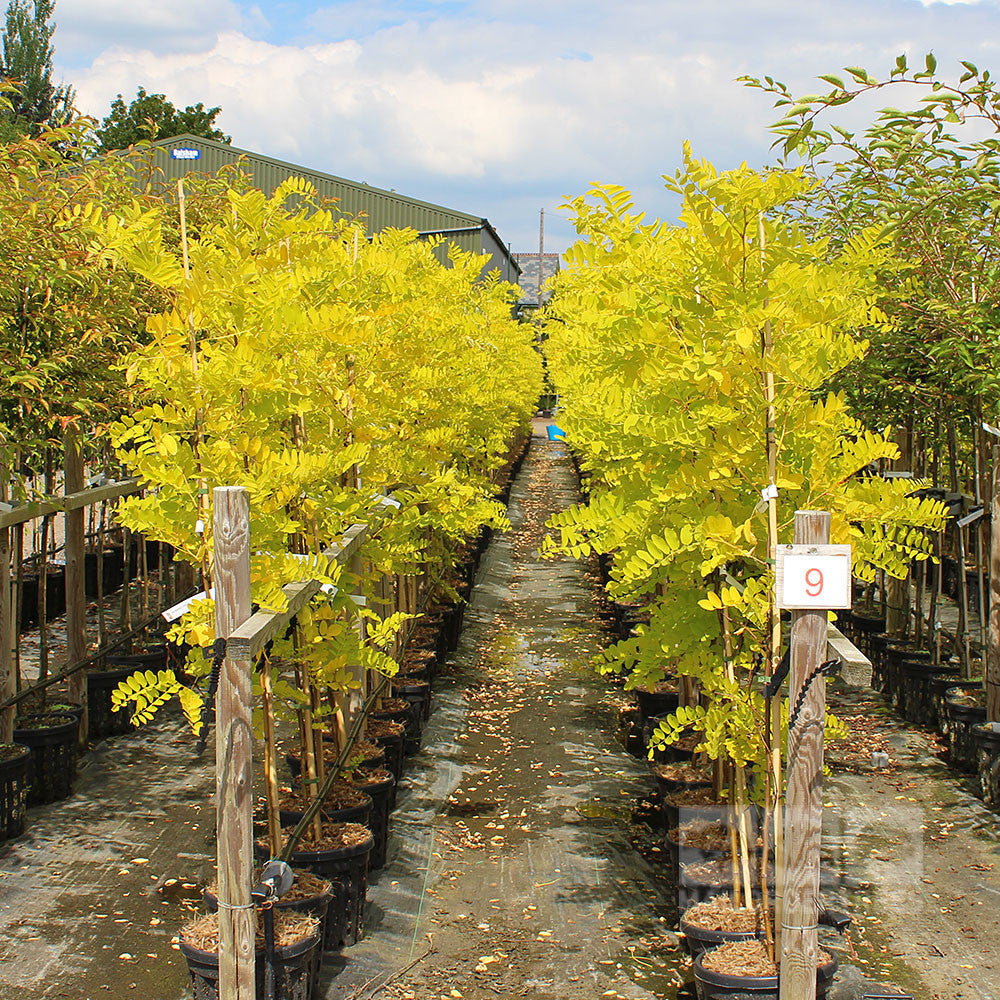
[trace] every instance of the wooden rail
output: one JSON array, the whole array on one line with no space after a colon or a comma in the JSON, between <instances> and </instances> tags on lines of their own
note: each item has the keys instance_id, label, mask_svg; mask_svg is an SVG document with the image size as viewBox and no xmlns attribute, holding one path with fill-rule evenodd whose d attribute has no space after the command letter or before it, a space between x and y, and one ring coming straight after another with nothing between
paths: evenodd
<instances>
[{"instance_id":1,"label":"wooden rail","mask_svg":"<svg viewBox=\"0 0 1000 1000\"><path fill-rule=\"evenodd\" d=\"M282 612L257 611L231 632L227 640L227 655L235 659L254 660L263 650L267 643L283 631L295 616L321 588L322 584L316 580L304 580L285 585L283 591L288 605ZM334 544L323 553L331 562L344 563L354 555L368 536L369 528L368 524L357 524L346 530L341 544Z\"/></svg>"},{"instance_id":2,"label":"wooden rail","mask_svg":"<svg viewBox=\"0 0 1000 1000\"><path fill-rule=\"evenodd\" d=\"M136 479L127 479L99 486L79 489L60 497L49 497L20 504L0 512L0 529L14 527L54 513L67 512L81 509L104 502L135 494L141 490L141 482Z\"/></svg>"},{"instance_id":3,"label":"wooden rail","mask_svg":"<svg viewBox=\"0 0 1000 1000\"><path fill-rule=\"evenodd\" d=\"M828 623L827 634L827 656L831 659L838 659L842 662L841 677L852 686L863 687L870 686L872 677L872 664L869 658L833 625ZM742 593L744 585L728 573L723 573L726 584L734 587Z\"/></svg>"}]
</instances>

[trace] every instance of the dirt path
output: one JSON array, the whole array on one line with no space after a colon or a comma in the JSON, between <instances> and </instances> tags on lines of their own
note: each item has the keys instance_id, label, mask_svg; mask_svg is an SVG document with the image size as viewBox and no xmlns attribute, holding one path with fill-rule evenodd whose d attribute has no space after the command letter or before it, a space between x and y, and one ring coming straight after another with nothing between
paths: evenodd
<instances>
[{"instance_id":1,"label":"dirt path","mask_svg":"<svg viewBox=\"0 0 1000 1000\"><path fill-rule=\"evenodd\" d=\"M679 982L677 940L660 917L669 907L669 889L626 841L635 794L650 787L647 767L625 754L614 738L616 724L605 685L585 668L602 632L585 566L569 561L542 562L535 555L547 516L576 499L576 485L561 445L548 443L540 427L511 499L512 532L495 540L484 562L451 673L435 685L436 708L420 755L413 759L394 819L390 863L369 888L369 937L343 954L347 964L330 981L327 997L363 997L391 976L379 998L529 996L537 1000L674 995Z\"/></svg>"}]
</instances>

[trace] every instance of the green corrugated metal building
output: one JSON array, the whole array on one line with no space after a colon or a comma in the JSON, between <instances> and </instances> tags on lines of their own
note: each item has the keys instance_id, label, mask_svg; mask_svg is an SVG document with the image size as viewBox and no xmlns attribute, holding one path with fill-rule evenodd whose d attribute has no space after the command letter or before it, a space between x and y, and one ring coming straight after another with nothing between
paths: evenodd
<instances>
[{"instance_id":1,"label":"green corrugated metal building","mask_svg":"<svg viewBox=\"0 0 1000 1000\"><path fill-rule=\"evenodd\" d=\"M441 234L464 250L492 255L483 272L498 268L503 279L516 284L520 273L518 264L487 219L426 202L327 173L310 169L219 142L189 135L183 135L155 141L153 145L156 164L169 182L193 172L214 173L223 166L239 163L250 176L254 185L268 195L289 176L303 177L315 186L321 197L336 199L341 210L351 216L364 216L369 235L387 228L411 228L426 236Z\"/></svg>"}]
</instances>

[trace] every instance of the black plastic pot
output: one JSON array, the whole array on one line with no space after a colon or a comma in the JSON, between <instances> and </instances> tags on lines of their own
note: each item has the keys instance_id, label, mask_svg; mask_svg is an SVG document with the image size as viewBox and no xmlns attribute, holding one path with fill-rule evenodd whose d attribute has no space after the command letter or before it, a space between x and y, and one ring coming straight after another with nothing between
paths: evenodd
<instances>
[{"instance_id":1,"label":"black plastic pot","mask_svg":"<svg viewBox=\"0 0 1000 1000\"><path fill-rule=\"evenodd\" d=\"M874 615L861 612L852 612L851 616L852 628L855 644L871 659L873 651L873 642L876 636L885 635L886 620L884 615Z\"/></svg>"},{"instance_id":2,"label":"black plastic pot","mask_svg":"<svg viewBox=\"0 0 1000 1000\"><path fill-rule=\"evenodd\" d=\"M949 677L935 677L931 682L932 697L934 698L936 706L938 732L944 737L948 738L950 723L947 704L947 695L949 691L969 693L982 690L983 686L982 681L957 681Z\"/></svg>"},{"instance_id":3,"label":"black plastic pot","mask_svg":"<svg viewBox=\"0 0 1000 1000\"><path fill-rule=\"evenodd\" d=\"M372 795L366 793L366 801L356 806L339 809L322 808L321 812L324 819L331 822L355 822L369 827L372 816L373 804ZM281 809L279 813L280 825L284 827L295 827L305 813L292 810Z\"/></svg>"},{"instance_id":4,"label":"black plastic pot","mask_svg":"<svg viewBox=\"0 0 1000 1000\"><path fill-rule=\"evenodd\" d=\"M29 805L42 804L61 800L71 795L76 773L79 718L68 715L49 715L41 712L33 718L46 722L42 727L18 728L15 723L14 742L31 750L28 780L30 787L27 801Z\"/></svg>"},{"instance_id":5,"label":"black plastic pot","mask_svg":"<svg viewBox=\"0 0 1000 1000\"><path fill-rule=\"evenodd\" d=\"M712 972L703 968L704 953L694 958L694 971L696 986L701 1000L724 1000L724 998L738 998L738 1000L774 1000L778 997L779 983L778 976L764 977L740 976L730 976ZM817 969L817 985L816 994L817 1000L825 999L837 968L837 962L835 958Z\"/></svg>"},{"instance_id":6,"label":"black plastic pot","mask_svg":"<svg viewBox=\"0 0 1000 1000\"><path fill-rule=\"evenodd\" d=\"M960 667L942 666L934 666L930 663L905 661L900 666L902 678L900 701L903 717L909 722L920 725L935 726L937 722L937 709L932 692L932 681L936 678L957 680L960 673Z\"/></svg>"},{"instance_id":7,"label":"black plastic pot","mask_svg":"<svg viewBox=\"0 0 1000 1000\"><path fill-rule=\"evenodd\" d=\"M0 762L0 840L6 840L20 835L23 831L30 784L30 774L32 763L32 755L30 747L14 744L19 752L5 759Z\"/></svg>"},{"instance_id":8,"label":"black plastic pot","mask_svg":"<svg viewBox=\"0 0 1000 1000\"><path fill-rule=\"evenodd\" d=\"M978 755L973 728L986 723L986 707L970 704L962 699L967 692L957 689L949 689L945 698L948 721L948 759L953 766L969 773L976 773L978 769Z\"/></svg>"},{"instance_id":9,"label":"black plastic pot","mask_svg":"<svg viewBox=\"0 0 1000 1000\"><path fill-rule=\"evenodd\" d=\"M901 710L903 678L902 667L903 663L919 663L930 664L932 660L932 652L916 648L912 644L894 640L886 640L885 645L884 663L881 673L881 685L877 688Z\"/></svg>"},{"instance_id":10,"label":"black plastic pot","mask_svg":"<svg viewBox=\"0 0 1000 1000\"><path fill-rule=\"evenodd\" d=\"M692 958L696 957L713 948L725 943L737 941L748 941L763 937L763 929L759 932L735 932L707 929L688 923L682 915L679 924L680 932L684 935L686 947Z\"/></svg>"},{"instance_id":11,"label":"black plastic pot","mask_svg":"<svg viewBox=\"0 0 1000 1000\"><path fill-rule=\"evenodd\" d=\"M130 667L89 672L87 676L88 720L88 740L93 741L123 734L131 730L132 707L131 703L117 712L113 712L111 694L120 683L135 672L139 667Z\"/></svg>"},{"instance_id":12,"label":"black plastic pot","mask_svg":"<svg viewBox=\"0 0 1000 1000\"><path fill-rule=\"evenodd\" d=\"M330 904L326 944L334 948L356 943L364 936L368 861L375 837L369 836L368 840L356 847L325 851L297 851L292 854L291 863L293 867L305 869L332 882L334 899Z\"/></svg>"},{"instance_id":13,"label":"black plastic pot","mask_svg":"<svg viewBox=\"0 0 1000 1000\"><path fill-rule=\"evenodd\" d=\"M316 955L321 939L318 933L292 945L275 949L273 965L276 1000L310 1000ZM187 963L191 981L194 1000L218 1000L219 952L205 952L191 946L181 939L178 945ZM256 953L255 974L255 994L263 1000L265 994L264 976L265 970L265 953L262 949Z\"/></svg>"},{"instance_id":14,"label":"black plastic pot","mask_svg":"<svg viewBox=\"0 0 1000 1000\"><path fill-rule=\"evenodd\" d=\"M429 718L431 703L431 688L429 683L425 681L408 681L405 677L402 683L392 682L392 697L402 698L410 703L412 718L421 724Z\"/></svg>"},{"instance_id":15,"label":"black plastic pot","mask_svg":"<svg viewBox=\"0 0 1000 1000\"><path fill-rule=\"evenodd\" d=\"M973 738L976 746L978 771L982 796L986 804L993 809L1000 807L1000 723L987 723L973 727Z\"/></svg>"},{"instance_id":16,"label":"black plastic pot","mask_svg":"<svg viewBox=\"0 0 1000 1000\"><path fill-rule=\"evenodd\" d=\"M322 969L322 960L326 937L329 909L333 899L333 888L332 883L328 890L316 896L302 899L293 899L279 898L273 902L274 910L289 913L307 914L319 920L319 941L312 954L311 986L309 994L311 998L319 998L319 981ZM218 901L216 895L206 888L202 893L204 906L210 914L218 911ZM263 962L262 958L258 955L258 962Z\"/></svg>"},{"instance_id":17,"label":"black plastic pot","mask_svg":"<svg viewBox=\"0 0 1000 1000\"><path fill-rule=\"evenodd\" d=\"M396 801L396 786L401 779L403 771L404 749L404 734L390 735L374 739L375 743L382 748L385 753L385 766L393 775L395 779L390 799L390 809L394 809Z\"/></svg>"},{"instance_id":18,"label":"black plastic pot","mask_svg":"<svg viewBox=\"0 0 1000 1000\"><path fill-rule=\"evenodd\" d=\"M880 692L884 689L887 658L887 649L889 641L887 636L876 634L870 638L868 656L872 664L872 675L871 686L875 690Z\"/></svg>"},{"instance_id":19,"label":"black plastic pot","mask_svg":"<svg viewBox=\"0 0 1000 1000\"><path fill-rule=\"evenodd\" d=\"M382 868L386 861L391 807L395 786L395 778L391 776L387 779L377 783L368 783L357 786L370 796L372 803L370 821L365 823L372 832L374 840L368 864L369 870L373 871Z\"/></svg>"},{"instance_id":20,"label":"black plastic pot","mask_svg":"<svg viewBox=\"0 0 1000 1000\"><path fill-rule=\"evenodd\" d=\"M20 595L20 611L18 618L20 632L28 631L37 625L39 620L38 610L39 580L37 573L26 573L22 575Z\"/></svg>"},{"instance_id":21,"label":"black plastic pot","mask_svg":"<svg viewBox=\"0 0 1000 1000\"><path fill-rule=\"evenodd\" d=\"M640 713L644 720L659 716L666 715L675 711L679 704L679 695L678 691L654 692L636 688L635 693Z\"/></svg>"},{"instance_id":22,"label":"black plastic pot","mask_svg":"<svg viewBox=\"0 0 1000 1000\"><path fill-rule=\"evenodd\" d=\"M58 566L49 566L47 570L46 591L46 618L50 621L64 614L66 610L65 567L60 565Z\"/></svg>"}]
</instances>

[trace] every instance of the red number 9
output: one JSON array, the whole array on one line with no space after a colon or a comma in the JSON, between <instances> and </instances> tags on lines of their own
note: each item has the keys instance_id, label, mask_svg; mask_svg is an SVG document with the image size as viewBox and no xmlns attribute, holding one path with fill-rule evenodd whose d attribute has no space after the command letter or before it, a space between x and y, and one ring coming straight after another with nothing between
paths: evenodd
<instances>
[{"instance_id":1,"label":"red number 9","mask_svg":"<svg viewBox=\"0 0 1000 1000\"><path fill-rule=\"evenodd\" d=\"M808 569L805 575L806 589L807 594L812 597L816 597L820 595L823 589L823 572L817 567L813 567Z\"/></svg>"}]
</instances>

